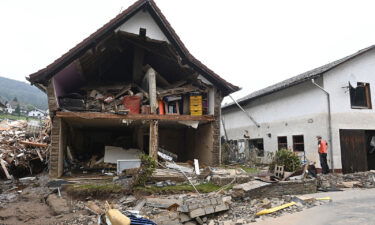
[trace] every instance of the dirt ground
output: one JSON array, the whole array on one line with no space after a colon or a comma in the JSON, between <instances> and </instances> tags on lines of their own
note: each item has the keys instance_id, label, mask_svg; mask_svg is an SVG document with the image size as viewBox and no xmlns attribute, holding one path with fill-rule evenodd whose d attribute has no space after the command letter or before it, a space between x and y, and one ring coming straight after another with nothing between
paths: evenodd
<instances>
[{"instance_id":1,"label":"dirt ground","mask_svg":"<svg viewBox=\"0 0 375 225\"><path fill-rule=\"evenodd\" d=\"M46 197L54 191L45 186L48 180L47 175L38 176L38 181L27 185L9 183L5 181L0 181L0 224L13 225L21 225L25 224L32 225L80 224L81 218L87 218L88 212L85 210L73 210L72 213L56 215L49 205L46 204ZM76 208L72 204L74 201L68 200L69 207ZM81 223L82 224L90 224L91 220L86 223Z\"/></svg>"}]
</instances>

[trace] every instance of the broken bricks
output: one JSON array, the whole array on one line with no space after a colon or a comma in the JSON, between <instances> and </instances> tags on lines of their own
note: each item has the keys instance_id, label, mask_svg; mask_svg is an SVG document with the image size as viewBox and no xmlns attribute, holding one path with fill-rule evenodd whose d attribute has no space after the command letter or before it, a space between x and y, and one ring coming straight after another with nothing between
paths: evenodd
<instances>
[{"instance_id":1,"label":"broken bricks","mask_svg":"<svg viewBox=\"0 0 375 225\"><path fill-rule=\"evenodd\" d=\"M222 197L214 197L206 196L203 200L202 198L196 199L197 198L186 200L184 204L185 205L186 205L190 218L194 218L206 215L223 211L228 210L229 208L228 204L227 204L223 201Z\"/></svg>"}]
</instances>

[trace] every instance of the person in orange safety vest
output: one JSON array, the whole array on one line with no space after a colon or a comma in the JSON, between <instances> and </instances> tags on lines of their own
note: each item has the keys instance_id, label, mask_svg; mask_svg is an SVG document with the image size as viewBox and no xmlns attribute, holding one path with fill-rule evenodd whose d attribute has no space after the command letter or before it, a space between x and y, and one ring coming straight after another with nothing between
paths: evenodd
<instances>
[{"instance_id":1,"label":"person in orange safety vest","mask_svg":"<svg viewBox=\"0 0 375 225\"><path fill-rule=\"evenodd\" d=\"M326 141L322 139L322 137L321 136L317 136L318 144L318 151L323 175L324 174L328 174L329 172L329 167L327 163L327 153L328 145Z\"/></svg>"}]
</instances>

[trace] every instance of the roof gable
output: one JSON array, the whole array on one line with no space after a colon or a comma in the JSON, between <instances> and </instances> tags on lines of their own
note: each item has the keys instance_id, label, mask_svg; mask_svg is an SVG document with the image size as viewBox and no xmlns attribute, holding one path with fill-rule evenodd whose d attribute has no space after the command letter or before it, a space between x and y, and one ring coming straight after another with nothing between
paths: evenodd
<instances>
[{"instance_id":1,"label":"roof gable","mask_svg":"<svg viewBox=\"0 0 375 225\"><path fill-rule=\"evenodd\" d=\"M138 12L132 17L123 24L116 29L116 33L118 31L124 31L130 33L132 33L138 35L141 28L143 28L147 30L146 36L152 39L170 42L166 36L159 26L147 10L141 10Z\"/></svg>"},{"instance_id":2,"label":"roof gable","mask_svg":"<svg viewBox=\"0 0 375 225\"><path fill-rule=\"evenodd\" d=\"M139 34L139 28L147 28L147 36L155 36L151 39L164 39L174 46L181 57L183 63L189 65L203 75L208 80L214 84L223 91L223 95L227 95L240 89L236 86L226 81L194 57L187 49L171 26L153 0L139 0L132 5L87 38L49 65L46 68L42 69L26 78L28 80L33 84L40 87L40 84L46 85L50 79L60 71L72 63L79 57L83 55L85 52L94 47L101 41L118 30L121 30L132 33Z\"/></svg>"}]
</instances>

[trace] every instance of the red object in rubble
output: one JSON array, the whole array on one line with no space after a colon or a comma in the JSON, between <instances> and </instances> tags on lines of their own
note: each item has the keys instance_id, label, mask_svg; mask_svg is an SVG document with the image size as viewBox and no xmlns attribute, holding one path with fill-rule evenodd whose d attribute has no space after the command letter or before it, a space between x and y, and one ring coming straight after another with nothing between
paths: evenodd
<instances>
[{"instance_id":1,"label":"red object in rubble","mask_svg":"<svg viewBox=\"0 0 375 225\"><path fill-rule=\"evenodd\" d=\"M139 114L140 112L141 98L138 96L126 96L123 98L123 102L125 109L131 110L129 112L129 114Z\"/></svg>"}]
</instances>

